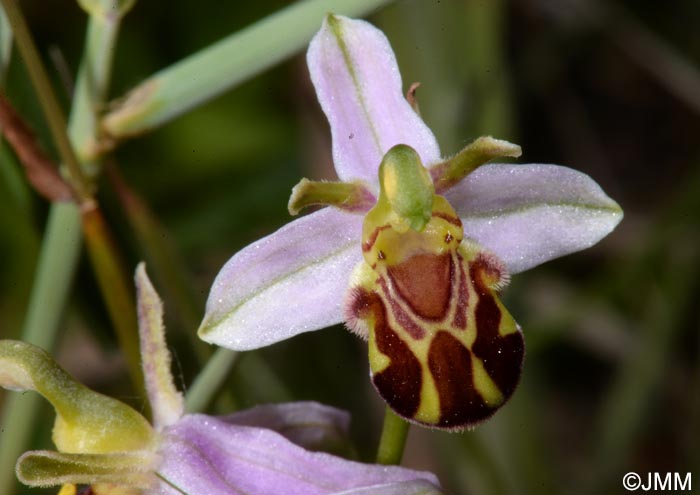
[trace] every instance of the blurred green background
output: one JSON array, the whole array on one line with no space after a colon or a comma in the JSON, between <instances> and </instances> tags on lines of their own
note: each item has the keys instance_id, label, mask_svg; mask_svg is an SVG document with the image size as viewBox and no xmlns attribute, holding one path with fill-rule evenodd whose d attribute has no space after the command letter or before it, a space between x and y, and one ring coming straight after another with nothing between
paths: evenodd
<instances>
[{"instance_id":1,"label":"blurred green background","mask_svg":"<svg viewBox=\"0 0 700 495\"><path fill-rule=\"evenodd\" d=\"M578 494L623 493L622 476L627 472L693 472L694 487L700 485L700 297L700 19L698 1L605 0L399 0L368 18L386 33L396 52L405 85L420 80L419 108L447 156L483 133L510 140L523 146L522 162L561 163L589 174L625 209L625 219L611 235L595 247L515 276L503 299L524 330L528 349L522 382L511 402L486 424L467 434L448 434L411 428L404 464L435 471L451 494ZM160 221L159 235L179 254L195 303L190 315L163 286L171 343L176 354L176 373L186 388L197 371L186 335L195 331L212 278L232 253L289 221L286 205L290 189L301 177L333 179L328 128L311 88L302 53L157 130L122 144L114 155L114 166ZM383 407L369 384L365 344L338 326L240 356L228 385L239 408L270 401L317 400L350 410L358 455L369 461L378 437ZM141 0L125 19L116 55L111 97L118 97L150 74L287 5L288 1L247 2ZM3 144L0 161L0 337L17 339L23 321L48 205L23 185L14 157ZM141 405L131 390L93 274L83 260L60 334L59 361L89 386ZM68 108L70 80L80 60L86 16L73 1L23 0L22 5L63 102ZM52 144L20 59L15 55L7 77L7 94L51 151ZM111 180L104 178L99 196L131 268L145 256L128 225ZM36 431L36 446L47 446L52 414L48 409Z\"/></svg>"}]
</instances>

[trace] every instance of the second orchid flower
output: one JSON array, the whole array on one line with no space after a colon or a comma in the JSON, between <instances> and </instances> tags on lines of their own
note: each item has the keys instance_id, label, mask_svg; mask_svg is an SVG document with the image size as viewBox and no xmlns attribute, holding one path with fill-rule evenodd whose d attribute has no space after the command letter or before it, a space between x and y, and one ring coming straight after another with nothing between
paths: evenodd
<instances>
[{"instance_id":1,"label":"second orchid flower","mask_svg":"<svg viewBox=\"0 0 700 495\"><path fill-rule=\"evenodd\" d=\"M44 350L23 342L0 339L0 387L16 390L35 390L49 400L57 412L52 436L58 451L29 451L21 456L16 467L17 477L25 484L42 487L63 485L60 495L75 495L77 484L90 485L89 493L100 495L228 495L243 493L253 495L420 495L440 495L438 479L430 473L401 468L359 463L314 450L346 440L349 420L347 413L312 402L263 405L222 417L184 413L183 397L175 388L170 369L171 359L166 345L162 320L162 304L141 264L136 274L142 363L146 388L153 415L153 425L126 404L88 389L73 379Z\"/></svg>"}]
</instances>

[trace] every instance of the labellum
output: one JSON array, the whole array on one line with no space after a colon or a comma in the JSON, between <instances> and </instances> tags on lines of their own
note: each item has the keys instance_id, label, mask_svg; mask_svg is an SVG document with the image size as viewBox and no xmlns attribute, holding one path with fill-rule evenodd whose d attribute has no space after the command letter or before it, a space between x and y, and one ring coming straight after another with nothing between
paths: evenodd
<instances>
[{"instance_id":1,"label":"labellum","mask_svg":"<svg viewBox=\"0 0 700 495\"><path fill-rule=\"evenodd\" d=\"M402 144L388 151L380 168L380 195L376 205L366 216L363 227L363 262L355 269L346 306L346 320L350 328L369 338L369 358L372 380L378 392L396 413L410 421L437 428L450 429L469 428L488 418L509 399L518 384L524 355L524 342L520 328L499 300L498 292L509 280L500 260L475 242L463 237L462 222L445 198L435 194L432 182L415 151Z\"/></svg>"}]
</instances>

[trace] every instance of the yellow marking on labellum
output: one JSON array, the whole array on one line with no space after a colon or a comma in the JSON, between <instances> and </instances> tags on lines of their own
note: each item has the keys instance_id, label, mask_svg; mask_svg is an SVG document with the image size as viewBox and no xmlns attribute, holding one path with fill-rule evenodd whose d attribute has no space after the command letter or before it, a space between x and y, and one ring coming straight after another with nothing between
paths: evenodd
<instances>
[{"instance_id":1,"label":"yellow marking on labellum","mask_svg":"<svg viewBox=\"0 0 700 495\"><path fill-rule=\"evenodd\" d=\"M413 419L421 423L433 425L437 424L440 420L440 402L438 390L433 376L428 368L423 365L423 388L421 392L421 399L420 404Z\"/></svg>"},{"instance_id":2,"label":"yellow marking on labellum","mask_svg":"<svg viewBox=\"0 0 700 495\"><path fill-rule=\"evenodd\" d=\"M503 401L503 395L496 384L493 381L486 370L482 361L477 358L472 358L472 369L474 385L479 394L489 406L494 407L500 405Z\"/></svg>"},{"instance_id":3,"label":"yellow marking on labellum","mask_svg":"<svg viewBox=\"0 0 700 495\"><path fill-rule=\"evenodd\" d=\"M374 331L373 333L372 331L369 336L368 348L369 352L369 357L370 361L374 363L374 368L376 371L376 373L381 373L387 368L388 368L391 362L390 358L378 350Z\"/></svg>"},{"instance_id":4,"label":"yellow marking on labellum","mask_svg":"<svg viewBox=\"0 0 700 495\"><path fill-rule=\"evenodd\" d=\"M384 174L378 203L364 218L362 251L365 261L354 271L346 311L347 324L360 334L369 336L369 360L373 384L383 398L395 412L410 421L437 428L450 429L469 428L489 417L509 399L518 384L524 352L524 343L520 329L498 298L497 292L508 280L500 260L473 241L463 238L462 222L444 197L434 195L430 219L424 226L408 228L385 198L386 191L395 183L392 172Z\"/></svg>"}]
</instances>

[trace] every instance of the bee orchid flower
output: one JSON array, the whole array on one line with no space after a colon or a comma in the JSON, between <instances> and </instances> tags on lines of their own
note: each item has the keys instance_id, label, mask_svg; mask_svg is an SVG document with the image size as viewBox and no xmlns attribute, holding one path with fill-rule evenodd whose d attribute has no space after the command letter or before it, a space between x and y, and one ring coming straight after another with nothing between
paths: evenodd
<instances>
[{"instance_id":1,"label":"bee orchid flower","mask_svg":"<svg viewBox=\"0 0 700 495\"><path fill-rule=\"evenodd\" d=\"M170 370L171 359L164 338L161 303L141 264L136 273L142 362L146 388L153 415L152 424L128 405L90 390L72 378L42 349L23 342L0 340L0 386L16 390L35 390L45 397L57 411L52 437L58 451L28 451L19 458L16 469L19 480L31 486L63 485L60 495L75 495L78 484L91 485L89 492L98 495L234 495L238 494L261 495L399 495L438 495L442 492L434 475L409 469L359 463L314 450L346 439L349 420L347 413L313 402L264 405L222 417L184 413L183 397L175 388Z\"/></svg>"},{"instance_id":2,"label":"bee orchid flower","mask_svg":"<svg viewBox=\"0 0 700 495\"><path fill-rule=\"evenodd\" d=\"M289 207L292 214L309 205L329 206L294 221L235 254L220 271L212 287L199 334L205 341L236 350L253 349L342 322L368 340L372 381L381 396L402 418L428 426L449 429L468 428L489 417L511 396L518 382L524 353L522 331L497 297L512 275L561 256L590 247L611 232L622 218L621 208L587 175L562 166L535 164L487 164L495 158L520 156L520 146L489 137L481 137L452 157L443 159L435 137L403 94L401 78L393 52L384 34L367 22L329 15L308 48L307 62L318 100L330 123L334 163L339 182L316 182L304 179L293 189Z\"/></svg>"}]
</instances>

